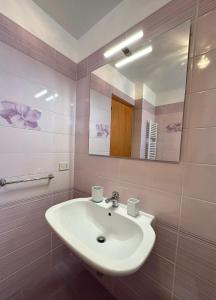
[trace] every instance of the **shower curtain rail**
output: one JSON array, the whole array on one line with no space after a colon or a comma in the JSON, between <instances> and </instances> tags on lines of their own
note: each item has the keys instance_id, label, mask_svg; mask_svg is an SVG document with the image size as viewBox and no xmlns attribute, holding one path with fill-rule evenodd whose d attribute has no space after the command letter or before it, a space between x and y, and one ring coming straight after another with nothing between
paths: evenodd
<instances>
[{"instance_id":1,"label":"shower curtain rail","mask_svg":"<svg viewBox=\"0 0 216 300\"><path fill-rule=\"evenodd\" d=\"M0 178L0 187L4 187L3 186L12 184L23 183L35 181L44 180L48 179L49 181L53 179L54 179L54 175L52 174L47 175L49 176L41 177L31 178L27 179L23 179L17 180L7 181L6 178Z\"/></svg>"}]
</instances>

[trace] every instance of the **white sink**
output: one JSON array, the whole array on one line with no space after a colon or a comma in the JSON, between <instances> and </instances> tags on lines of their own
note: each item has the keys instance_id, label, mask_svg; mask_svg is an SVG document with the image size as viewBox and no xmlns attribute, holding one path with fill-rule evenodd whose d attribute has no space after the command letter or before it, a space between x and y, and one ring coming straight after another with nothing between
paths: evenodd
<instances>
[{"instance_id":1,"label":"white sink","mask_svg":"<svg viewBox=\"0 0 216 300\"><path fill-rule=\"evenodd\" d=\"M126 275L134 272L141 267L149 255L153 247L155 240L155 233L151 225L151 223L154 217L148 214L141 212L139 216L135 217L131 217L127 214L126 205L120 204L118 208L110 208L111 204L101 203L94 203L88 198L79 198L70 200L56 205L50 208L46 212L46 219L50 225L57 234L67 245L74 252L85 262L97 270L105 274L114 275ZM97 240L98 237L104 237L106 242L101 238L102 243Z\"/></svg>"}]
</instances>

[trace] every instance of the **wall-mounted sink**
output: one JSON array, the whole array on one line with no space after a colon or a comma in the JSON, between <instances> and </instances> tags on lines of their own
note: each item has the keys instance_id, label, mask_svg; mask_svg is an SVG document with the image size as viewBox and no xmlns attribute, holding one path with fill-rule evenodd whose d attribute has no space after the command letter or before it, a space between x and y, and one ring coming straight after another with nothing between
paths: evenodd
<instances>
[{"instance_id":1,"label":"wall-mounted sink","mask_svg":"<svg viewBox=\"0 0 216 300\"><path fill-rule=\"evenodd\" d=\"M56 205L48 209L46 213L46 219L50 225L57 234L67 245L73 251L85 262L97 270L105 274L114 275L124 275L133 273L145 262L153 247L155 240L155 233L151 225L151 223L154 217L148 214L142 212L135 218L127 215L126 205L120 204L119 207L114 209L104 202L95 204L88 198L80 198L67 201Z\"/></svg>"}]
</instances>

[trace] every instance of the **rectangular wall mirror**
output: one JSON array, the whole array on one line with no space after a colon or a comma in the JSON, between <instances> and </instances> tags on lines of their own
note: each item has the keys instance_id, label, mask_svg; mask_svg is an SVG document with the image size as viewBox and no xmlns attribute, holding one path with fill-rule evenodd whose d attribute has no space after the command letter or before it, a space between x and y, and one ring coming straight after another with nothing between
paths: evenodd
<instances>
[{"instance_id":1,"label":"rectangular wall mirror","mask_svg":"<svg viewBox=\"0 0 216 300\"><path fill-rule=\"evenodd\" d=\"M91 73L90 98L89 148L89 154L116 157L120 157L175 162L179 161L180 155L182 128L186 81L188 56L190 32L190 21L185 23L147 42L142 39L124 49L115 55L110 63L103 66Z\"/></svg>"}]
</instances>

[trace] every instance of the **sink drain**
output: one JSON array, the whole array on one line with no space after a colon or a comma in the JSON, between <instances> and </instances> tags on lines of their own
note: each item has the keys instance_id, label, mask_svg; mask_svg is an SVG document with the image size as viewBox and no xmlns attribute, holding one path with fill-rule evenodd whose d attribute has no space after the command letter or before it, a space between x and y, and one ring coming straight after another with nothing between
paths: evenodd
<instances>
[{"instance_id":1,"label":"sink drain","mask_svg":"<svg viewBox=\"0 0 216 300\"><path fill-rule=\"evenodd\" d=\"M99 236L98 238L97 236L97 241L100 243L104 243L106 240L107 239L103 236Z\"/></svg>"}]
</instances>

